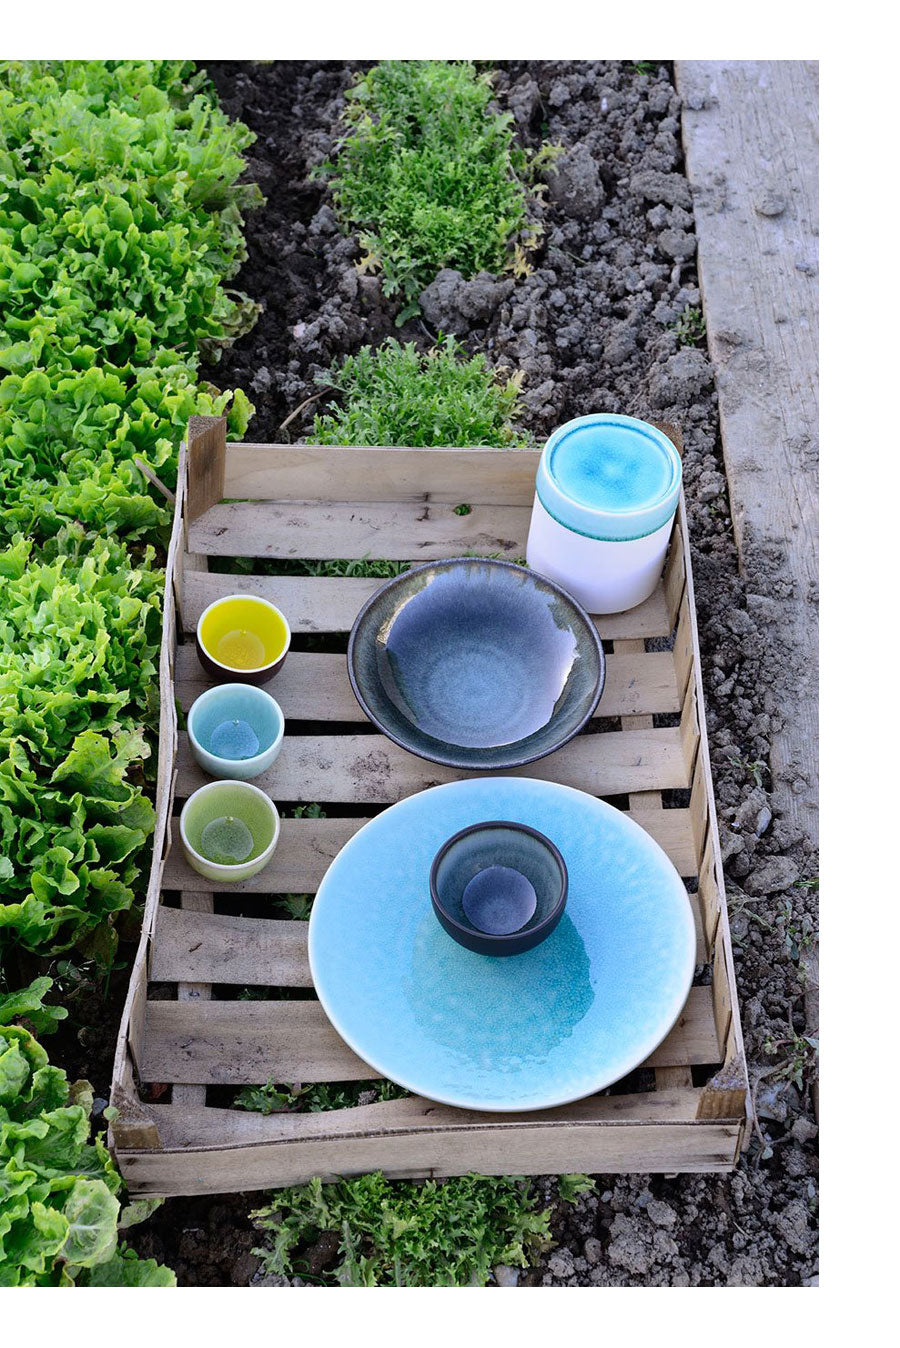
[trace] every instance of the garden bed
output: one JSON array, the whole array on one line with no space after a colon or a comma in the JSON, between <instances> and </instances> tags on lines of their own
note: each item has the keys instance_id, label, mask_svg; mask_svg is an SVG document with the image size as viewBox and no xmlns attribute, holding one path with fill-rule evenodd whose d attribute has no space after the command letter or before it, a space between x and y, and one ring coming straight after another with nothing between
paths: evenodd
<instances>
[{"instance_id":1,"label":"garden bed","mask_svg":"<svg viewBox=\"0 0 900 1348\"><path fill-rule=\"evenodd\" d=\"M778 713L766 689L791 655L772 638L766 612L779 597L777 558L762 556L745 577L739 576L721 454L713 373L705 351L692 238L692 213L680 146L679 107L670 67L657 63L501 62L496 95L532 144L543 134L567 146L585 142L605 195L600 204L587 167L588 201L552 202L534 273L485 318L456 323L469 347L526 372L524 425L539 441L559 420L604 406L679 421L685 430L685 485L706 685L707 717L751 1078L779 1063L805 1028L799 961L804 934L815 920L816 855L777 815L770 817L769 738ZM321 391L315 380L336 356L396 333L375 279L355 275L358 247L335 228L325 182L308 180L309 171L332 153L345 90L365 63L276 63L266 66L228 62L207 64L226 107L258 132L250 173L261 181L270 204L250 220L243 288L266 304L255 332L227 353L217 373L222 382L244 382L256 404L255 439L299 438L309 430L308 410L281 432L279 426L306 398ZM758 1149L733 1178L618 1177L557 1216L554 1227L565 1248L545 1258L536 1279L562 1284L722 1283L797 1284L816 1274L816 1129L808 1094L809 1075L760 1081L761 1126L775 1145L773 1157L758 1163ZM556 304L562 297L562 312L582 324L582 337L567 347ZM683 229L685 261L666 255L665 230ZM399 334L427 344L430 335L414 318ZM662 173L671 204L643 195ZM665 269L648 283L639 276L643 261ZM164 1245L177 1260L177 1242Z\"/></svg>"},{"instance_id":2,"label":"garden bed","mask_svg":"<svg viewBox=\"0 0 900 1348\"><path fill-rule=\"evenodd\" d=\"M242 387L257 405L252 439L272 442L304 439L328 394L318 382L336 358L395 335L430 347L438 329L455 332L469 349L524 373L520 429L537 443L561 420L604 407L679 422L685 433L684 474L713 767L748 1057L767 1149L755 1138L748 1159L733 1176L613 1176L570 1206L556 1203L556 1182L542 1182L541 1194L554 1206L554 1235L561 1245L519 1281L559 1285L734 1284L792 1285L815 1277L816 1128L809 1097L814 1068L806 1034L800 964L815 918L816 861L810 845L772 807L768 746L779 714L770 694L773 673L792 659L771 625L782 585L776 552L757 553L744 577L739 576L719 445L713 371L706 355L693 246L692 210L680 151L679 106L669 67L656 63L500 62L494 91L526 145L552 140L569 149L544 213L545 234L526 277L461 281L445 274L422 296L421 314L394 328L403 300L384 298L378 276L358 273L359 246L339 231L325 181L309 174L333 154L346 90L368 63L208 63L226 110L246 121L258 136L245 177L259 182L269 203L248 220L249 258L236 283L264 308L257 327L208 371L218 387ZM225 1199L172 1199L133 1238L134 1247L174 1266L182 1284L246 1284L258 1268L247 1215L257 1197L236 1195ZM82 1026L62 1055L73 1078L87 1056L108 1060L111 1042L96 1030L94 1013L76 986L69 1003Z\"/></svg>"}]
</instances>

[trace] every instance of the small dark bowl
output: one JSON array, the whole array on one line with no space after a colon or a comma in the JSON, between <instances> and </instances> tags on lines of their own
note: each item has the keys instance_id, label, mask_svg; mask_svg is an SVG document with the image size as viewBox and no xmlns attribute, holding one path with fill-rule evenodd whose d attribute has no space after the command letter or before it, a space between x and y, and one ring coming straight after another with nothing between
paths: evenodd
<instances>
[{"instance_id":1,"label":"small dark bowl","mask_svg":"<svg viewBox=\"0 0 900 1348\"><path fill-rule=\"evenodd\" d=\"M587 724L600 698L606 676L602 644L590 616L556 584L520 565L496 560L457 558L416 567L383 585L363 606L350 633L347 666L353 691L370 720L395 743L422 758L453 767L478 771L518 767L546 756L573 738Z\"/></svg>"},{"instance_id":2,"label":"small dark bowl","mask_svg":"<svg viewBox=\"0 0 900 1348\"><path fill-rule=\"evenodd\" d=\"M505 956L519 954L536 947L554 931L564 912L569 881L563 857L550 839L531 827L506 821L490 821L465 828L445 842L434 858L430 875L430 893L435 914L445 931L459 944L478 954Z\"/></svg>"}]
</instances>

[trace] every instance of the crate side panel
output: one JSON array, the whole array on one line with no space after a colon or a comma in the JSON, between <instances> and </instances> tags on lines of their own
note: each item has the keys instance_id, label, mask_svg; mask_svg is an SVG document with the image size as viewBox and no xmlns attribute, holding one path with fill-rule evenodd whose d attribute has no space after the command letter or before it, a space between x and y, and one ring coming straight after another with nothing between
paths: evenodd
<instances>
[{"instance_id":1,"label":"crate side panel","mask_svg":"<svg viewBox=\"0 0 900 1348\"><path fill-rule=\"evenodd\" d=\"M475 1172L489 1174L722 1172L734 1168L742 1126L736 1122L634 1124L606 1127L570 1125L504 1128L500 1134L490 1129L444 1132L437 1128L404 1136L297 1140L219 1150L151 1152L120 1152L119 1161L131 1194L163 1196L242 1191L300 1184L316 1176L326 1179L381 1170L389 1177L441 1177Z\"/></svg>"},{"instance_id":2,"label":"crate side panel","mask_svg":"<svg viewBox=\"0 0 900 1348\"><path fill-rule=\"evenodd\" d=\"M352 734L331 736L287 737L275 764L253 782L277 801L388 803L440 783L483 775L456 769L422 760L378 734ZM509 776L519 775L560 782L598 795L689 786L690 777L685 764L678 728L584 734L540 761L503 772ZM185 796L208 780L194 760L185 736L181 737L178 761L178 793Z\"/></svg>"},{"instance_id":3,"label":"crate side panel","mask_svg":"<svg viewBox=\"0 0 900 1348\"><path fill-rule=\"evenodd\" d=\"M343 498L356 501L500 505L532 506L540 451L439 447L432 448L256 445L229 445L225 458L224 499L272 501L333 501L338 487Z\"/></svg>"},{"instance_id":4,"label":"crate side panel","mask_svg":"<svg viewBox=\"0 0 900 1348\"><path fill-rule=\"evenodd\" d=\"M276 1082L363 1080L381 1075L348 1048L331 1025L319 1001L235 1001L192 1002L148 1001L141 1064L142 1079L157 1082L183 1082L224 1085L259 1085L271 1079ZM670 1034L646 1061L647 1066L710 1064L721 1060L710 987L692 988L685 1006Z\"/></svg>"},{"instance_id":5,"label":"crate side panel","mask_svg":"<svg viewBox=\"0 0 900 1348\"><path fill-rule=\"evenodd\" d=\"M200 615L211 602L233 593L251 594L267 599L281 609L295 634L349 632L361 606L383 584L383 580L350 576L342 577L303 576L297 577L241 575L211 572L207 574L187 574L184 581L183 619L186 632L194 632ZM672 629L661 582L650 597L640 606L620 614L599 616L594 620L602 638L667 638Z\"/></svg>"},{"instance_id":6,"label":"crate side panel","mask_svg":"<svg viewBox=\"0 0 900 1348\"><path fill-rule=\"evenodd\" d=\"M225 503L212 507L191 526L190 541L192 551L214 556L317 560L356 558L426 561L473 554L512 559L524 556L531 510L521 506L474 506L469 514L457 515L452 506L442 504L310 502L281 503Z\"/></svg>"}]
</instances>

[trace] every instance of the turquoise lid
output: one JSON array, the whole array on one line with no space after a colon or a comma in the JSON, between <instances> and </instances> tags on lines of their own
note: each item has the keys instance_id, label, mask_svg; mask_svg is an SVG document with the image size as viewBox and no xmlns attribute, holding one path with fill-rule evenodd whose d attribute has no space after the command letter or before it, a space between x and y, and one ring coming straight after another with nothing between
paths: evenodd
<instances>
[{"instance_id":1,"label":"turquoise lid","mask_svg":"<svg viewBox=\"0 0 900 1348\"><path fill-rule=\"evenodd\" d=\"M673 443L657 428L636 418L610 414L596 414L571 420L553 432L544 449L537 472L537 495L547 512L563 526L592 538L613 541L625 541L646 536L666 524L676 509L681 486L681 459Z\"/></svg>"}]
</instances>

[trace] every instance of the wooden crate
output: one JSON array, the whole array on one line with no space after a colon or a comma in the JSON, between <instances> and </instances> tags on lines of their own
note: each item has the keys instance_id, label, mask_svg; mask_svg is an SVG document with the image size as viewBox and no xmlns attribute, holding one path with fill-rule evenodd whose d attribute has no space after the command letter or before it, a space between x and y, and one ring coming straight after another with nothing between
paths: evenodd
<instances>
[{"instance_id":1,"label":"wooden crate","mask_svg":"<svg viewBox=\"0 0 900 1348\"><path fill-rule=\"evenodd\" d=\"M676 1027L627 1085L557 1109L512 1115L464 1111L415 1097L324 1113L263 1115L208 1104L208 1087L369 1079L377 1075L344 1044L309 991L293 1000L240 1000L245 985L311 990L304 922L256 916L254 895L314 892L332 858L372 809L464 774L421 760L371 731L351 692L341 648L359 607L380 582L371 579L236 575L210 569L212 558L425 560L468 553L523 557L539 453L532 451L226 445L224 420L194 417L181 459L164 610L157 827L142 935L121 1027L114 1072L112 1146L132 1194L162 1195L249 1190L377 1169L396 1177L484 1173L710 1171L732 1169L745 1137L747 1087L705 730L696 623L683 500L679 508L663 580L648 602L628 613L596 620L608 651L607 683L597 715L617 720L519 771L616 799L664 848L692 890L699 973ZM193 646L197 618L211 599L236 590L266 596L283 609L302 648L305 635L330 634L333 653L296 649L269 688L293 723L278 762L257 781L278 803L321 802L328 818L286 818L275 857L261 874L223 896L186 865L178 838L177 817L184 798L204 781L176 725L176 697L184 711L207 685ZM234 916L236 891L246 912Z\"/></svg>"}]
</instances>

